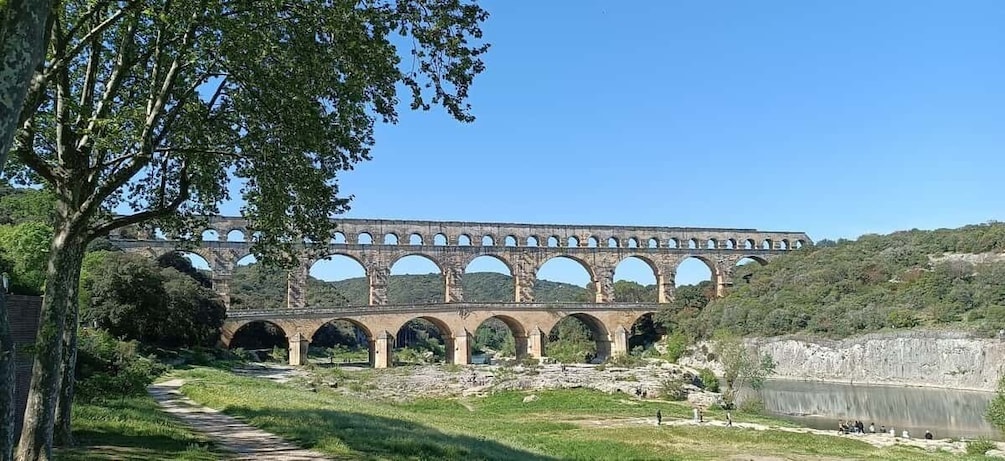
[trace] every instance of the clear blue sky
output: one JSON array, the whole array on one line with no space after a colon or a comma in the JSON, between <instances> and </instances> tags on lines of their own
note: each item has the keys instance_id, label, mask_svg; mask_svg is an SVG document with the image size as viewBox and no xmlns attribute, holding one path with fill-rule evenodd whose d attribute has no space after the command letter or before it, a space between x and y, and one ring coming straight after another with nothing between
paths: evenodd
<instances>
[{"instance_id":1,"label":"clear blue sky","mask_svg":"<svg viewBox=\"0 0 1005 461\"><path fill-rule=\"evenodd\" d=\"M617 1L535 2L495 0L482 3L491 14L483 31L493 46L486 58L487 70L476 80L471 98L477 122L458 124L441 111L403 114L398 126L379 126L373 160L342 176L342 192L356 195L350 217L750 228L805 231L814 239L855 238L864 233L960 226L1005 217L1005 1L994 1ZM540 278L585 284L585 276L571 264L549 263ZM311 271L315 276L334 280L363 273L341 261ZM639 263L621 269L618 276L651 284L652 275ZM679 282L692 283L709 275L696 262L680 269ZM425 272L428 266L406 261L393 272ZM493 269L480 261L469 271Z\"/></svg>"}]
</instances>

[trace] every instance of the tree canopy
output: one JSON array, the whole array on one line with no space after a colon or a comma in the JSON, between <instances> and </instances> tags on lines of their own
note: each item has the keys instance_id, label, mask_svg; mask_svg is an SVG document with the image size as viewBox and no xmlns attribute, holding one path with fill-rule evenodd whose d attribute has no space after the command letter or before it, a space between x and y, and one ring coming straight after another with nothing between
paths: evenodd
<instances>
[{"instance_id":1,"label":"tree canopy","mask_svg":"<svg viewBox=\"0 0 1005 461\"><path fill-rule=\"evenodd\" d=\"M16 128L12 162L4 173L21 184L44 184L55 196L53 231L29 402L17 457L24 459L51 458L53 417L59 388L72 390L72 370L76 339L76 289L87 243L119 227L153 222L170 233L184 235L217 209L235 185L244 204L241 211L257 234L253 249L263 262L289 262L292 246L331 240L335 225L329 218L348 209L349 197L339 196L337 174L370 157L375 123L398 121L399 88L408 91L404 99L413 110L441 106L458 121L473 121L466 101L473 78L485 68L480 56L487 51L480 27L488 14L476 4L460 0L375 0L366 2L147 0L136 1L68 0L57 3L48 23L49 44L46 59L35 70ZM70 394L59 409L64 418L57 432L68 433Z\"/></svg>"}]
</instances>

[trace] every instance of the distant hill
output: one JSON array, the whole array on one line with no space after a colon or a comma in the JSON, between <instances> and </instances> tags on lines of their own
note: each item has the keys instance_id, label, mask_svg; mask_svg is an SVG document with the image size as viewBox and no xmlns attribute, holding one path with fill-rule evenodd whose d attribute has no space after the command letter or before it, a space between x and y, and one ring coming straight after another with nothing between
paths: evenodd
<instances>
[{"instance_id":1,"label":"distant hill","mask_svg":"<svg viewBox=\"0 0 1005 461\"><path fill-rule=\"evenodd\" d=\"M856 240L822 241L775 259L767 266L752 264L737 268L734 287L726 297L712 301L702 309L684 309L663 313L662 317L695 337L708 337L715 329L728 328L744 334L766 336L799 333L815 336L840 337L877 330L951 325L991 333L1005 327L1005 223L989 223L952 229L902 231L886 235L865 235Z\"/></svg>"},{"instance_id":2,"label":"distant hill","mask_svg":"<svg viewBox=\"0 0 1005 461\"><path fill-rule=\"evenodd\" d=\"M285 306L287 280L284 272L256 264L237 267L231 282L232 307L236 309ZM368 281L361 277L332 282L328 282L309 277L307 290L308 304L312 306L327 306L366 305L368 301ZM421 275L395 275L390 277L388 283L389 302L393 304L443 302L444 288L442 276L435 274ZM465 301L478 302L512 302L514 298L513 278L502 273L465 273L462 283ZM543 302L566 302L586 300L590 296L587 288L565 283L538 280L535 285L535 300Z\"/></svg>"}]
</instances>

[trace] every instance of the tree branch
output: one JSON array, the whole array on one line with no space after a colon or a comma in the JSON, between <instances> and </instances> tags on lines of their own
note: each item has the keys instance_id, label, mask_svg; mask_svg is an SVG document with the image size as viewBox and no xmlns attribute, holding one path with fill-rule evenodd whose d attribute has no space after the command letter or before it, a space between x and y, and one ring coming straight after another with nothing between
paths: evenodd
<instances>
[{"instance_id":1,"label":"tree branch","mask_svg":"<svg viewBox=\"0 0 1005 461\"><path fill-rule=\"evenodd\" d=\"M178 195L169 204L153 209L147 210L130 215L107 219L105 223L99 223L90 230L89 234L89 238L96 238L105 235L112 230L158 218L174 213L190 196L190 187L191 185L187 169L187 164L181 168L179 183L179 190Z\"/></svg>"},{"instance_id":2,"label":"tree branch","mask_svg":"<svg viewBox=\"0 0 1005 461\"><path fill-rule=\"evenodd\" d=\"M74 46L61 57L53 62L47 72L48 73L56 72L67 66L93 38L104 32L107 28L114 24L120 18L132 7L141 3L141 2L134 1L129 3L126 7L121 8L92 29Z\"/></svg>"},{"instance_id":3,"label":"tree branch","mask_svg":"<svg viewBox=\"0 0 1005 461\"><path fill-rule=\"evenodd\" d=\"M135 64L135 60L131 59L138 18L138 13L130 23L122 39L122 44L110 76L100 100L88 123L83 135L79 141L78 149L81 149L89 143L98 121L105 117L110 109L112 102L122 83L124 74L128 68ZM96 164L102 163L106 154L102 152L96 160Z\"/></svg>"},{"instance_id":4,"label":"tree branch","mask_svg":"<svg viewBox=\"0 0 1005 461\"><path fill-rule=\"evenodd\" d=\"M34 118L26 121L22 128L16 133L17 147L14 152L20 161L26 166L44 179L52 184L58 184L58 178L52 166L35 154L34 149L35 130L34 125Z\"/></svg>"}]
</instances>

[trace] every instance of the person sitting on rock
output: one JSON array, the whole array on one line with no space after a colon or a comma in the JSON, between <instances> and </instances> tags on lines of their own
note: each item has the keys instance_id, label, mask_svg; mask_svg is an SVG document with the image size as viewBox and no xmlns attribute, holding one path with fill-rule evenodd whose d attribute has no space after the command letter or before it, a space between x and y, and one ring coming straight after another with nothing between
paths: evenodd
<instances>
[{"instance_id":1,"label":"person sitting on rock","mask_svg":"<svg viewBox=\"0 0 1005 461\"><path fill-rule=\"evenodd\" d=\"M932 433L928 430L926 430L925 433L924 438L927 440L933 440L934 437Z\"/></svg>"}]
</instances>

